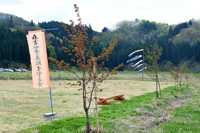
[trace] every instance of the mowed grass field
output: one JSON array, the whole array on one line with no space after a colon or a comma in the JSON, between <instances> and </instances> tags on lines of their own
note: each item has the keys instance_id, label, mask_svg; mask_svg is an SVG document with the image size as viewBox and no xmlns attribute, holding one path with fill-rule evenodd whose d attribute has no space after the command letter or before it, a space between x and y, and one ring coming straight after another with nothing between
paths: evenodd
<instances>
[{"instance_id":1,"label":"mowed grass field","mask_svg":"<svg viewBox=\"0 0 200 133\"><path fill-rule=\"evenodd\" d=\"M49 89L32 89L32 80L0 80L0 132L16 132L24 129L51 122L43 118L43 114L46 113L51 112L51 109L49 95ZM105 96L110 96L118 94L124 94L126 99L146 93L155 91L155 82L150 80L145 74L143 82L141 79L141 73L122 72L117 75L112 76L98 87L104 90L98 93L98 97ZM68 86L67 83L72 82L76 82L76 80L55 80L51 80L52 93L54 112L57 112L56 119L57 120L67 117L76 116L84 116L84 113L82 105L82 92L77 90L80 88ZM173 80L167 72L159 74L161 82L161 88L163 88L174 85ZM70 79L74 79L71 74L63 72L60 73L56 72L51 72L50 75L52 79L62 78L64 79L67 77ZM195 80L191 76L190 81ZM93 111L92 109L89 114L92 115ZM31 73L26 73L27 76ZM95 105L92 103L92 107Z\"/></svg>"}]
</instances>

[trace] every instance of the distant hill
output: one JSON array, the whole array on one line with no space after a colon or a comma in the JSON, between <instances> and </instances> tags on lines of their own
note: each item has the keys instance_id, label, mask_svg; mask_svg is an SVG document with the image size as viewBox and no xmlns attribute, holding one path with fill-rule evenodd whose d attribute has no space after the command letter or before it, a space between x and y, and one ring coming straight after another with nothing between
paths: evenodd
<instances>
[{"instance_id":1,"label":"distant hill","mask_svg":"<svg viewBox=\"0 0 200 133\"><path fill-rule=\"evenodd\" d=\"M13 30L19 30L27 32L27 31L32 30L36 30L41 29L41 28L37 26L37 25L33 23L33 21L30 22L23 19L23 18L10 14L2 13L0 11L0 25L7 28L11 28Z\"/></svg>"},{"instance_id":2,"label":"distant hill","mask_svg":"<svg viewBox=\"0 0 200 133\"><path fill-rule=\"evenodd\" d=\"M108 46L109 42L110 44L114 38L118 35L120 39L111 57L115 61L109 63L110 67L113 64L118 64L123 61L126 65L126 60L128 59L127 55L133 51L139 49L143 48L144 49L150 45L156 43L163 47L163 53L161 57L160 64L163 64L160 69L163 70L167 70L164 68L170 68L166 65L168 61L170 61L176 64L182 63L184 61L188 62L188 64L191 68L191 69L200 67L200 63L197 63L194 65L196 61L200 62L200 21L196 20L189 20L188 22L184 22L179 24L170 25L163 23L152 22L147 20L139 20L137 19L133 21L123 21L116 24L116 28L112 31L108 29L103 32L98 34L99 42L103 47ZM200 68L196 71L200 72ZM131 68L130 66L126 68ZM189 62L192 61L193 63Z\"/></svg>"},{"instance_id":3,"label":"distant hill","mask_svg":"<svg viewBox=\"0 0 200 133\"><path fill-rule=\"evenodd\" d=\"M189 20L186 22L178 24L170 25L163 23L152 22L148 20L142 20L136 19L132 21L122 21L116 24L115 30L111 30L105 27L102 30L102 32L93 31L91 24L90 26L84 25L89 29L87 31L89 39L91 39L95 36L97 36L97 41L95 44L93 49L95 53L95 56L98 55L103 47L108 47L110 43L112 43L117 35L118 35L120 39L115 48L113 52L110 56L109 60L106 64L107 68L112 68L124 61L125 67L121 69L127 69L134 70L125 62L128 58L128 54L135 50L143 48L144 50L152 44L156 43L163 47L163 53L159 62L161 65L160 70L166 70L169 68L168 61L170 61L176 64L182 63L183 61L187 61L189 65L188 67L192 69L195 68L195 72L200 72L200 52L200 21L194 20ZM63 36L68 37L67 33L58 21L42 22L37 25L33 23L33 21L30 22L11 14L0 13L0 67L10 67L19 66L19 64L24 64L25 66L29 66L30 60L27 41L26 40L26 35L28 31L33 30L45 29L58 28L57 30L46 30L45 35L46 35L47 49L48 56L55 57L59 60L64 60L74 65L71 61L70 57L62 50L62 46L68 46L69 44L62 40ZM50 68L55 69L56 65L50 62ZM70 28L69 24L65 25Z\"/></svg>"},{"instance_id":4,"label":"distant hill","mask_svg":"<svg viewBox=\"0 0 200 133\"><path fill-rule=\"evenodd\" d=\"M172 36L171 37L170 39L172 40L174 45L177 45L183 42L185 43L189 43L190 45L194 45L198 43L199 41L200 43L200 21L190 20L188 24L189 25L185 27L180 29L179 32L180 30L180 32ZM174 29L175 29L181 24L177 25Z\"/></svg>"},{"instance_id":5,"label":"distant hill","mask_svg":"<svg viewBox=\"0 0 200 133\"><path fill-rule=\"evenodd\" d=\"M120 22L116 25L116 29L111 33L114 33L120 36L120 38L124 40L128 40L133 44L138 42L139 41L143 43L151 42L155 41L159 38L164 37L169 39L169 41L172 41L174 45L175 45L185 42L183 43L188 43L192 45L196 44L199 40L200 42L200 33L199 35L200 27L200 21L191 20L187 22L182 23L175 25L170 25L163 23L149 22L151 21L145 20L140 20L136 19L135 21L124 21Z\"/></svg>"},{"instance_id":6,"label":"distant hill","mask_svg":"<svg viewBox=\"0 0 200 133\"><path fill-rule=\"evenodd\" d=\"M37 30L41 30L42 28L32 22L27 21L22 18L10 14L0 13L0 68L8 68L6 67L14 68L18 68L21 66L25 67L29 67L30 65L30 58L29 54L28 45L26 37L28 31ZM56 40L53 34L46 34L46 41L47 41L49 45L47 47L48 54L54 57L56 57L54 53L55 53L55 51L51 44L52 41Z\"/></svg>"},{"instance_id":7,"label":"distant hill","mask_svg":"<svg viewBox=\"0 0 200 133\"><path fill-rule=\"evenodd\" d=\"M0 21L1 25L2 23L9 27L9 26L14 27L18 25L21 26L30 26L31 25L30 22L27 21L20 17L18 17L14 15L3 13L0 12Z\"/></svg>"}]
</instances>

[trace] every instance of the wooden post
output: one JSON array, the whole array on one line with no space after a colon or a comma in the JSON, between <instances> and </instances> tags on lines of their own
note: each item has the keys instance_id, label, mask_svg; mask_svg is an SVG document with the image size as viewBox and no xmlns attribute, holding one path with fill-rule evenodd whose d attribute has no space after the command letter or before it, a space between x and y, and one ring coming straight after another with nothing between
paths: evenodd
<instances>
[{"instance_id":1,"label":"wooden post","mask_svg":"<svg viewBox=\"0 0 200 133\"><path fill-rule=\"evenodd\" d=\"M96 115L96 125L97 133L99 133L99 129L98 118L98 109L97 100L97 96L96 83L96 76L95 63L95 56L93 59L94 64L93 67L94 81L93 88L94 86L95 97L95 101Z\"/></svg>"}]
</instances>

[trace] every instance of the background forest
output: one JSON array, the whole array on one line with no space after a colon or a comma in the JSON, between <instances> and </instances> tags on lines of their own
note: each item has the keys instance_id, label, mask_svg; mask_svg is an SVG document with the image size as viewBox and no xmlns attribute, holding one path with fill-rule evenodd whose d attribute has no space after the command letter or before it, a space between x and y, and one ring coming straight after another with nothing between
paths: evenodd
<instances>
[{"instance_id":1,"label":"background forest","mask_svg":"<svg viewBox=\"0 0 200 133\"><path fill-rule=\"evenodd\" d=\"M102 28L102 32L97 32L93 30L91 25L85 25L88 29L89 40L96 36L97 40L93 49L96 55L98 55L103 47L108 47L109 44L114 41L117 35L119 35L119 41L116 46L112 54L110 55L109 60L106 65L110 69L119 64L123 62L125 65L121 70L134 70L129 66L132 64L126 64L126 62L128 59L128 54L135 50L143 48L144 49L157 42L158 46L162 46L163 50L161 58L159 61L159 66L161 71L168 71L171 67L169 61L175 64L181 64L186 61L188 65L187 68L190 72L200 72L200 20L189 20L189 21L173 25L169 25L164 23L151 22L147 20L142 20L136 19L132 21L123 21L116 24L114 29L111 30L106 27ZM26 34L31 30L39 30L45 29L47 48L47 52L48 56L55 57L59 60L64 60L67 62L71 63L72 67L74 65L71 61L69 56L62 50L62 46L66 46L70 45L62 40L63 36L67 36L67 33L58 21L42 22L37 24L34 24L33 20L30 22L24 20L16 16L8 14L0 13L0 68L30 68L30 59L27 40L26 39ZM49 66L51 70L58 69L57 65L52 62L49 62ZM47 30L52 28L59 28L56 30ZM65 25L69 28L69 23Z\"/></svg>"}]
</instances>

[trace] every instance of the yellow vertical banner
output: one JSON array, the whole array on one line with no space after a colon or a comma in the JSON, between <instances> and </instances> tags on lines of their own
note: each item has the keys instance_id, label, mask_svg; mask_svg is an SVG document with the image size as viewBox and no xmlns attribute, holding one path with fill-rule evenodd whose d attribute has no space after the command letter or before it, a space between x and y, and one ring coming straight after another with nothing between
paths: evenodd
<instances>
[{"instance_id":1,"label":"yellow vertical banner","mask_svg":"<svg viewBox=\"0 0 200 133\"><path fill-rule=\"evenodd\" d=\"M44 31L43 33L42 30L38 30L36 31L29 31L27 37L28 44L29 46L29 50L31 61L32 70L32 74L33 88L49 88L50 86L49 71L47 57L46 44Z\"/></svg>"}]
</instances>

